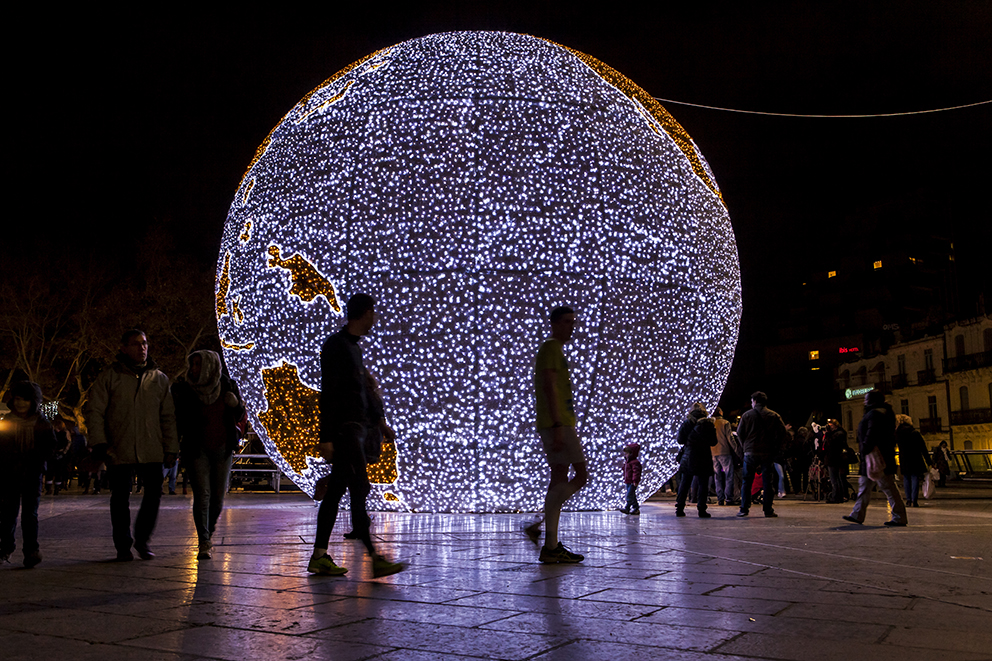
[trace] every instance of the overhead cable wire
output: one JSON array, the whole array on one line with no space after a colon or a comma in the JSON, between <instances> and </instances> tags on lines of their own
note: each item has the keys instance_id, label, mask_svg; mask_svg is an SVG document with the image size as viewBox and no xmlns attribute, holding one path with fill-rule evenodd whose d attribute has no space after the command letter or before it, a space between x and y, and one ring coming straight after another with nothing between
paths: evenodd
<instances>
[{"instance_id":1,"label":"overhead cable wire","mask_svg":"<svg viewBox=\"0 0 992 661\"><path fill-rule=\"evenodd\" d=\"M706 109L747 114L782 117L813 118L866 118L907 116L934 113L968 108L992 103L992 100L936 109L892 113L872 114L812 114L782 113L728 108L691 103L654 97L658 101L673 104Z\"/></svg>"}]
</instances>

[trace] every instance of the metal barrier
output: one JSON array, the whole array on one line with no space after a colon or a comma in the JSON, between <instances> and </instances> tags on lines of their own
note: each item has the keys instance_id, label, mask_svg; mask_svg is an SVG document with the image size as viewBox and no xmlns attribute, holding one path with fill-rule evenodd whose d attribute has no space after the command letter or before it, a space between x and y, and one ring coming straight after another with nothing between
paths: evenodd
<instances>
[{"instance_id":1,"label":"metal barrier","mask_svg":"<svg viewBox=\"0 0 992 661\"><path fill-rule=\"evenodd\" d=\"M282 473L273 463L267 454L239 454L233 454L231 473L232 489L236 474L243 473L255 473L268 474L269 482L277 495L280 491Z\"/></svg>"},{"instance_id":2,"label":"metal barrier","mask_svg":"<svg viewBox=\"0 0 992 661\"><path fill-rule=\"evenodd\" d=\"M964 479L981 479L992 480L992 450L956 450L950 452L952 458L959 476Z\"/></svg>"}]
</instances>

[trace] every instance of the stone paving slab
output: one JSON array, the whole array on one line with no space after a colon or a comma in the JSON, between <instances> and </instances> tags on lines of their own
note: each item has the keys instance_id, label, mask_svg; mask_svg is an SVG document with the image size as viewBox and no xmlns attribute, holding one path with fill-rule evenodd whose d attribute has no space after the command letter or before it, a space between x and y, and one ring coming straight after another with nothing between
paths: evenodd
<instances>
[{"instance_id":1,"label":"stone paving slab","mask_svg":"<svg viewBox=\"0 0 992 661\"><path fill-rule=\"evenodd\" d=\"M788 498L775 504L781 518L735 518L735 508L713 507L714 519L675 518L672 500L645 502L640 518L612 512L563 514L561 538L588 559L577 566L544 566L536 562L537 550L519 530L531 516L376 513L373 528L381 551L410 565L405 573L374 580L360 544L339 538L349 525L344 511L329 552L349 573L343 577L314 577L305 571L315 528L316 508L301 494L231 494L220 523L213 560L197 562L189 496L164 497L151 561L113 562L107 495L43 497L41 513L42 564L29 571L12 564L0 567L0 655L3 659L70 658L75 660L305 658L452 661L476 658L555 660L639 658L695 661L861 659L992 659L992 488L955 485L921 508L910 510L909 528L884 529L885 503L873 500L866 526L849 526L839 518L848 508Z\"/></svg>"}]
</instances>

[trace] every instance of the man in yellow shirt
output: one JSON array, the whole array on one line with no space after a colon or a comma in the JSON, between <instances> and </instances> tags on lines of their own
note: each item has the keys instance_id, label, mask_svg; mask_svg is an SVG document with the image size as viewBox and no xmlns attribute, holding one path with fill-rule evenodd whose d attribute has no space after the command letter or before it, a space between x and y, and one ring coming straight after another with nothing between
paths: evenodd
<instances>
[{"instance_id":1,"label":"man in yellow shirt","mask_svg":"<svg viewBox=\"0 0 992 661\"><path fill-rule=\"evenodd\" d=\"M575 326L575 313L570 307L560 306L551 311L552 337L544 342L537 355L535 373L537 427L550 468L551 477L545 503L545 544L540 551L540 561L544 563L575 563L583 561L583 556L569 551L558 539L558 527L562 504L587 483L586 460L577 436L572 391L568 368L563 352L563 345L570 340ZM538 522L527 528L527 533L536 544L540 531ZM569 465L574 466L574 478L568 479Z\"/></svg>"}]
</instances>

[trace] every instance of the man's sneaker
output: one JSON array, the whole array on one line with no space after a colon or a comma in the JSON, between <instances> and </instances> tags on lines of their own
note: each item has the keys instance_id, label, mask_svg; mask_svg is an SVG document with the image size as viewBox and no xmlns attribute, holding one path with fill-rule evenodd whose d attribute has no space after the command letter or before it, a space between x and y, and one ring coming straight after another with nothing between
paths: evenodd
<instances>
[{"instance_id":1,"label":"man's sneaker","mask_svg":"<svg viewBox=\"0 0 992 661\"><path fill-rule=\"evenodd\" d=\"M136 552L141 560L150 560L155 558L155 553L151 551L146 544L137 544L137 542L134 546Z\"/></svg>"},{"instance_id":2,"label":"man's sneaker","mask_svg":"<svg viewBox=\"0 0 992 661\"><path fill-rule=\"evenodd\" d=\"M683 509L676 509L675 516L678 517L685 517L686 515Z\"/></svg>"},{"instance_id":3,"label":"man's sneaker","mask_svg":"<svg viewBox=\"0 0 992 661\"><path fill-rule=\"evenodd\" d=\"M845 515L841 518L852 523L854 523L859 525L863 525L861 521L850 515Z\"/></svg>"},{"instance_id":4,"label":"man's sneaker","mask_svg":"<svg viewBox=\"0 0 992 661\"><path fill-rule=\"evenodd\" d=\"M372 562L373 576L375 578L383 577L399 573L405 569L404 563L397 563L391 562L381 555L375 555Z\"/></svg>"},{"instance_id":5,"label":"man's sneaker","mask_svg":"<svg viewBox=\"0 0 992 661\"><path fill-rule=\"evenodd\" d=\"M577 563L584 560L584 556L571 552L560 542L554 550L548 550L546 546L541 548L539 559L540 562L548 564L561 563Z\"/></svg>"},{"instance_id":6,"label":"man's sneaker","mask_svg":"<svg viewBox=\"0 0 992 661\"><path fill-rule=\"evenodd\" d=\"M40 551L36 550L25 554L23 565L27 568L31 568L39 564L42 560L42 556Z\"/></svg>"},{"instance_id":7,"label":"man's sneaker","mask_svg":"<svg viewBox=\"0 0 992 661\"><path fill-rule=\"evenodd\" d=\"M212 543L208 540L199 542L197 558L199 560L208 560L212 558Z\"/></svg>"},{"instance_id":8,"label":"man's sneaker","mask_svg":"<svg viewBox=\"0 0 992 661\"><path fill-rule=\"evenodd\" d=\"M736 516L739 517L746 517L750 514L748 510L743 510L743 509L738 512Z\"/></svg>"},{"instance_id":9,"label":"man's sneaker","mask_svg":"<svg viewBox=\"0 0 992 661\"><path fill-rule=\"evenodd\" d=\"M884 522L883 525L889 527L903 527L907 526L907 521L900 521L890 520Z\"/></svg>"},{"instance_id":10,"label":"man's sneaker","mask_svg":"<svg viewBox=\"0 0 992 661\"><path fill-rule=\"evenodd\" d=\"M698 517L701 518L711 518L712 516L709 512L705 511L699 511L698 513Z\"/></svg>"},{"instance_id":11,"label":"man's sneaker","mask_svg":"<svg viewBox=\"0 0 992 661\"><path fill-rule=\"evenodd\" d=\"M765 511L763 515L767 518L777 518L778 514L772 510L773 511Z\"/></svg>"},{"instance_id":12,"label":"man's sneaker","mask_svg":"<svg viewBox=\"0 0 992 661\"><path fill-rule=\"evenodd\" d=\"M322 575L337 576L344 575L348 570L335 564L333 560L328 554L324 553L323 555L317 558L311 556L307 569L308 572Z\"/></svg>"},{"instance_id":13,"label":"man's sneaker","mask_svg":"<svg viewBox=\"0 0 992 661\"><path fill-rule=\"evenodd\" d=\"M538 518L537 520L523 528L524 533L526 534L528 538L535 546L538 545L541 532L541 525L544 521Z\"/></svg>"}]
</instances>

